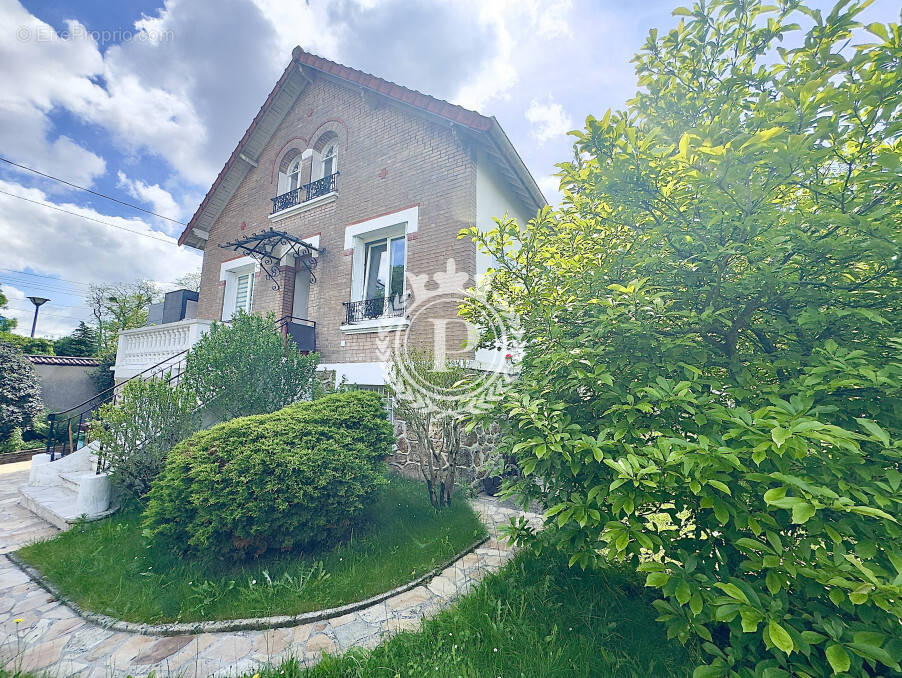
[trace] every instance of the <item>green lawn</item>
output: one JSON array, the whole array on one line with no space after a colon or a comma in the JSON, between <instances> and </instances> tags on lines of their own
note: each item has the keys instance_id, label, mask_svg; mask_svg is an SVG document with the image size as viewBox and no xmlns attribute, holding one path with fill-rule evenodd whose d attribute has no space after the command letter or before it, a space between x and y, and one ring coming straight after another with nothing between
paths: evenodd
<instances>
[{"instance_id":1,"label":"green lawn","mask_svg":"<svg viewBox=\"0 0 902 678\"><path fill-rule=\"evenodd\" d=\"M162 545L152 543L141 534L139 512L130 509L103 521L78 526L54 538L25 547L19 554L83 607L129 621L153 623L244 618L298 613L337 606L364 599L407 582L439 565L486 534L483 525L461 495L449 510L437 511L430 506L423 484L392 476L389 483L356 532L347 541L318 553L278 555L238 566L216 558L193 559L175 556Z\"/></svg>"},{"instance_id":2,"label":"green lawn","mask_svg":"<svg viewBox=\"0 0 902 678\"><path fill-rule=\"evenodd\" d=\"M337 658L325 658L318 666L304 672L293 660L259 673L262 678L388 678L403 677L490 678L495 676L537 678L690 678L697 654L666 638L664 626L654 621L657 613L650 605L652 597L635 574L615 569L593 574L567 568L566 559L546 554L541 559L523 553L498 575L493 575L453 607L426 623L420 632L400 634L370 652L352 652Z\"/></svg>"}]
</instances>

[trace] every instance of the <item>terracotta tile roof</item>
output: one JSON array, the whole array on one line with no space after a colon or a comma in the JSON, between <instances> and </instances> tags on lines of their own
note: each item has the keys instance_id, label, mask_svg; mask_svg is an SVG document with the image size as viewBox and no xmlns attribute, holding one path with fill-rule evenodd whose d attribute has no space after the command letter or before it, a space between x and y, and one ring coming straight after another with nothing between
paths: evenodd
<instances>
[{"instance_id":1,"label":"terracotta tile roof","mask_svg":"<svg viewBox=\"0 0 902 678\"><path fill-rule=\"evenodd\" d=\"M408 88L370 74L323 58L305 51L299 45L293 49L291 60L232 153L179 238L178 244L182 246L230 168L238 157L243 147L289 76L293 66L302 65L354 83L400 102L420 109L478 132L488 132L498 125L495 119L457 105ZM518 155L516 160L522 164Z\"/></svg>"},{"instance_id":2,"label":"terracotta tile roof","mask_svg":"<svg viewBox=\"0 0 902 678\"><path fill-rule=\"evenodd\" d=\"M46 365L69 366L75 366L96 367L101 364L97 359L89 357L61 356L49 355L28 355L27 357L33 364Z\"/></svg>"},{"instance_id":3,"label":"terracotta tile roof","mask_svg":"<svg viewBox=\"0 0 902 678\"><path fill-rule=\"evenodd\" d=\"M400 85L359 70L331 61L305 51L299 47L294 48L292 55L294 61L346 80L350 81L406 104L417 107L456 123L469 127L477 131L487 131L493 126L493 120L479 113Z\"/></svg>"}]
</instances>

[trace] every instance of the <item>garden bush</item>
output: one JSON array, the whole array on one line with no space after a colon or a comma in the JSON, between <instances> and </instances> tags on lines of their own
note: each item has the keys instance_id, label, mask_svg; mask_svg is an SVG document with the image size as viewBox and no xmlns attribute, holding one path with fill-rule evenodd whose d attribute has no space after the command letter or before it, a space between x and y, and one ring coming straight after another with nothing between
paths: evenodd
<instances>
[{"instance_id":1,"label":"garden bush","mask_svg":"<svg viewBox=\"0 0 902 678\"><path fill-rule=\"evenodd\" d=\"M214 322L208 332L188 352L183 384L197 396L204 409L205 417L217 421L226 421L235 417L274 412L296 401L313 399L320 385L316 378L319 357L317 353L302 354L291 340L285 341L275 328L275 318L272 313L262 316L241 311L235 315L229 323Z\"/></svg>"},{"instance_id":2,"label":"garden bush","mask_svg":"<svg viewBox=\"0 0 902 678\"><path fill-rule=\"evenodd\" d=\"M10 439L16 429L28 427L40 414L43 407L38 376L31 363L15 345L0 341L0 443L4 443Z\"/></svg>"},{"instance_id":3,"label":"garden bush","mask_svg":"<svg viewBox=\"0 0 902 678\"><path fill-rule=\"evenodd\" d=\"M827 15L797 4L715 1L678 9L679 26L660 35L654 30L635 60L641 90L625 111L587 118L585 130L575 133L573 161L559 165L565 199L558 210L545 209L526 226L503 219L492 233L468 232L495 263L488 294L520 312L525 345L518 386L505 397L511 448L523 473L512 490L545 504L548 530L534 536L524 524L512 530L522 540L543 542L568 552L572 566L599 567L612 560L631 562L647 573L646 584L661 595L656 605L671 637L699 642L705 658L695 677L766 678L899 675L902 652L902 278L898 214L902 211L898 26L857 24L864 3L840 3Z\"/></svg>"},{"instance_id":4,"label":"garden bush","mask_svg":"<svg viewBox=\"0 0 902 678\"><path fill-rule=\"evenodd\" d=\"M101 443L100 467L109 472L112 481L118 488L136 496L142 496L148 492L154 479L163 469L167 453L177 443L201 427L196 397L181 385L172 386L164 379L136 379L126 384L116 402L105 403L97 410L90 424L90 438Z\"/></svg>"},{"instance_id":5,"label":"garden bush","mask_svg":"<svg viewBox=\"0 0 902 678\"><path fill-rule=\"evenodd\" d=\"M271 550L280 551L309 548L336 539L351 529L357 516L372 503L384 479L384 458L390 452L391 428L377 393L354 392L330 395L312 403L299 403L272 414L238 418L198 433L180 443L169 454L164 472L157 478L150 493L144 523L149 535L165 540L174 550L188 553L215 552L228 559L249 559Z\"/></svg>"}]
</instances>

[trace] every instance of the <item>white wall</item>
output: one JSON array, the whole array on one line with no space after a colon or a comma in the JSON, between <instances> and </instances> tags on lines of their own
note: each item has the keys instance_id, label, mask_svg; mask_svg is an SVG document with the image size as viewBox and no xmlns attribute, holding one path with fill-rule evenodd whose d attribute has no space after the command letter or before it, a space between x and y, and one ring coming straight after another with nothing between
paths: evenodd
<instances>
[{"instance_id":1,"label":"white wall","mask_svg":"<svg viewBox=\"0 0 902 678\"><path fill-rule=\"evenodd\" d=\"M515 196L507 183L500 175L497 168L481 149L477 158L476 203L476 226L483 233L495 227L494 218L502 218L506 212L511 217L517 219L521 227L534 216ZM481 278L493 263L492 257L478 251L476 263L477 278Z\"/></svg>"},{"instance_id":2,"label":"white wall","mask_svg":"<svg viewBox=\"0 0 902 678\"><path fill-rule=\"evenodd\" d=\"M476 215L476 225L480 232L487 232L496 226L494 218L501 219L505 214L516 219L522 228L534 215L512 192L507 182L501 177L495 164L490 161L484 152L480 150L477 160L476 196L477 200ZM494 371L506 370L506 361L502 350L478 349L475 353L475 361L479 367ZM476 269L477 281L481 279L490 267L495 264L493 257L477 250L476 259Z\"/></svg>"}]
</instances>

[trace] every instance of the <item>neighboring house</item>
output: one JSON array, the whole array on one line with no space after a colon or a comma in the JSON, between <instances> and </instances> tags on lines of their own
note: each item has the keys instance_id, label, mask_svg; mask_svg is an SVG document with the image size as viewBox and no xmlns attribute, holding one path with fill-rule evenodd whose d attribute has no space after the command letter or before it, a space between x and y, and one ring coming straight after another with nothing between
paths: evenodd
<instances>
[{"instance_id":1,"label":"neighboring house","mask_svg":"<svg viewBox=\"0 0 902 678\"><path fill-rule=\"evenodd\" d=\"M33 365L39 377L41 393L45 409L54 412L63 411L88 400L98 393L90 373L99 366L99 361L93 358L46 355L28 355L28 359Z\"/></svg>"},{"instance_id":2,"label":"neighboring house","mask_svg":"<svg viewBox=\"0 0 902 678\"><path fill-rule=\"evenodd\" d=\"M239 309L275 315L302 350L320 351L322 367L353 384L382 386L387 344L403 339L409 344L430 347L443 337L450 357L473 359L477 352L465 345L467 330L456 318L458 298L426 299L434 290L458 292L474 283L490 264L459 231L466 227L493 228L493 219L507 213L524 221L547 202L497 120L305 52L299 47L179 239L180 244L204 251L203 272L195 318L133 330L123 336L115 370L118 382L191 345L213 320L229 320Z\"/></svg>"}]
</instances>

